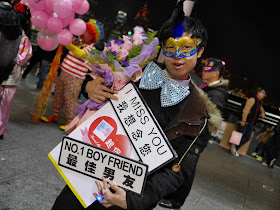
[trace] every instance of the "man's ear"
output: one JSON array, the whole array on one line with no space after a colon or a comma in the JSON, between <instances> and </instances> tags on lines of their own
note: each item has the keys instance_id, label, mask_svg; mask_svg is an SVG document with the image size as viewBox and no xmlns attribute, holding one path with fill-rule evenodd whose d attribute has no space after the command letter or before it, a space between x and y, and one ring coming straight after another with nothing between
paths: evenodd
<instances>
[{"instance_id":1,"label":"man's ear","mask_svg":"<svg viewBox=\"0 0 280 210\"><path fill-rule=\"evenodd\" d=\"M204 47L200 48L197 54L197 59L198 57L199 59L204 51Z\"/></svg>"}]
</instances>

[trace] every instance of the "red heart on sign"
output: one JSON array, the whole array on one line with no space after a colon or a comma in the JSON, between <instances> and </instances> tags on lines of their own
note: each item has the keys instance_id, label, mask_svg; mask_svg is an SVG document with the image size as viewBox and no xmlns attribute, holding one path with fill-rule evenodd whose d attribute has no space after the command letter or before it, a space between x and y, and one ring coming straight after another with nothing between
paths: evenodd
<instances>
[{"instance_id":1,"label":"red heart on sign","mask_svg":"<svg viewBox=\"0 0 280 210\"><path fill-rule=\"evenodd\" d=\"M130 156L132 148L132 145L130 141L126 136L122 135L115 135L115 137L113 139L114 144L115 142L113 150L110 150L118 154L128 157ZM120 151L122 152L118 153L120 149Z\"/></svg>"},{"instance_id":2,"label":"red heart on sign","mask_svg":"<svg viewBox=\"0 0 280 210\"><path fill-rule=\"evenodd\" d=\"M129 157L131 153L132 147L131 143L127 137L123 135L116 135L117 129L117 124L113 118L107 116L103 116L98 118L90 125L90 126L88 134L88 137L93 145L116 153L125 156Z\"/></svg>"}]
</instances>

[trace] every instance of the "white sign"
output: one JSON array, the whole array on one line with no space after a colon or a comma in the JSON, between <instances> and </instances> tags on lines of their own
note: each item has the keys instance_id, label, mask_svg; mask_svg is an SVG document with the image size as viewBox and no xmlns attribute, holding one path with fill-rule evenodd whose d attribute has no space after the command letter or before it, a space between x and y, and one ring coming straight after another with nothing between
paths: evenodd
<instances>
[{"instance_id":1,"label":"white sign","mask_svg":"<svg viewBox=\"0 0 280 210\"><path fill-rule=\"evenodd\" d=\"M123 127L131 141L141 161L149 165L149 172L152 172L176 158L177 154L171 146L167 138L161 129L150 110L143 101L140 95L137 91L132 83L128 83L116 96L120 99L116 101L112 100L110 101L112 104L123 126Z\"/></svg>"},{"instance_id":2,"label":"white sign","mask_svg":"<svg viewBox=\"0 0 280 210\"><path fill-rule=\"evenodd\" d=\"M115 182L119 186L139 194L141 194L143 189L147 173L148 166L142 163L103 149L90 145L84 143L80 141L75 140L68 137L64 137L61 146L59 161L59 165L90 177L102 180L102 177L108 178L110 180Z\"/></svg>"}]
</instances>

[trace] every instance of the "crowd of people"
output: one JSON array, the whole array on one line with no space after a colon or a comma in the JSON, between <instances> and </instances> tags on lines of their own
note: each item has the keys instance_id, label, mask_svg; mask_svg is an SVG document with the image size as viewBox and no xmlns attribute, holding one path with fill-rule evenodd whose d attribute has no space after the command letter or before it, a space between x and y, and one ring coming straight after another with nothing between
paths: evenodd
<instances>
[{"instance_id":1,"label":"crowd of people","mask_svg":"<svg viewBox=\"0 0 280 210\"><path fill-rule=\"evenodd\" d=\"M113 209L150 209L158 205L167 208L180 208L183 204L191 189L200 155L206 147L212 133L219 128L228 97L228 90L229 80L225 79L225 64L222 60L215 58L207 58L202 71L202 77L198 79L194 72L198 59L202 57L208 38L206 29L198 19L185 16L183 6L183 1L179 1L174 9L172 17L163 24L159 31L158 36L164 57L164 62L160 63L155 60L149 62L143 70L141 80L135 83L171 144L178 155L177 159L163 167L147 178L143 196L124 190L110 182L111 190L109 190L105 179L102 186L106 192L102 202L96 201L87 209L102 209L106 207ZM40 77L36 88L41 90L49 72L49 67L55 55L55 50L47 52L39 48L32 54L32 46L29 39L26 35L30 21L30 16L28 9L17 11L18 7L7 2L3 4L0 0L0 22L1 26L0 37L1 45L10 46L11 53L1 60L1 66L0 125L0 138L3 139L7 131L7 126L13 101L22 73L24 78L40 60ZM103 78L94 79L88 75L90 68L84 63L88 52L94 49L94 44L101 38L101 34L96 31L101 26L96 23L88 22L85 33L79 37L75 37L72 44L66 46L67 51L66 57L62 60L53 98L53 109L51 117L41 116L42 122L51 123L57 121L60 110L64 107L67 122L59 127L64 131L77 114L76 109L79 103L79 94L82 93L86 98L98 103L103 103L106 99L118 100L113 94L118 92L105 86ZM231 153L235 156L239 156L237 149L249 141L259 116L264 117L265 112L261 104L267 93L263 88L259 88L255 96L248 99L242 106L238 123L239 129L242 134L240 145L231 145ZM259 143L252 155L267 166L272 167L279 155L279 124L275 127L269 129L257 136ZM69 187L66 186L55 201L53 209L84 209ZM165 74L165 92L158 88L148 88L158 75L152 72L160 72ZM183 95L176 96L174 86L185 91ZM23 67L30 58L30 63L23 74ZM101 183L97 183L98 189L102 190ZM169 98L169 93L174 93L174 98ZM186 151L186 147L191 149Z\"/></svg>"}]
</instances>

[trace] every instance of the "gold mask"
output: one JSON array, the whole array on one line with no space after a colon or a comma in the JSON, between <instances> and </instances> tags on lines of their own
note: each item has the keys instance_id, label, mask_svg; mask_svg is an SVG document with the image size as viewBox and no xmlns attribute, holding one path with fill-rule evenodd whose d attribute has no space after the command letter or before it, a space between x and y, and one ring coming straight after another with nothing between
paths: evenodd
<instances>
[{"instance_id":1,"label":"gold mask","mask_svg":"<svg viewBox=\"0 0 280 210\"><path fill-rule=\"evenodd\" d=\"M175 57L179 57L183 58L192 56L193 55L197 52L197 44L198 46L201 42L201 39L199 38L194 38L186 37L187 36L179 38L174 39L173 37L168 38L163 48L163 52L165 56L172 58Z\"/></svg>"}]
</instances>

